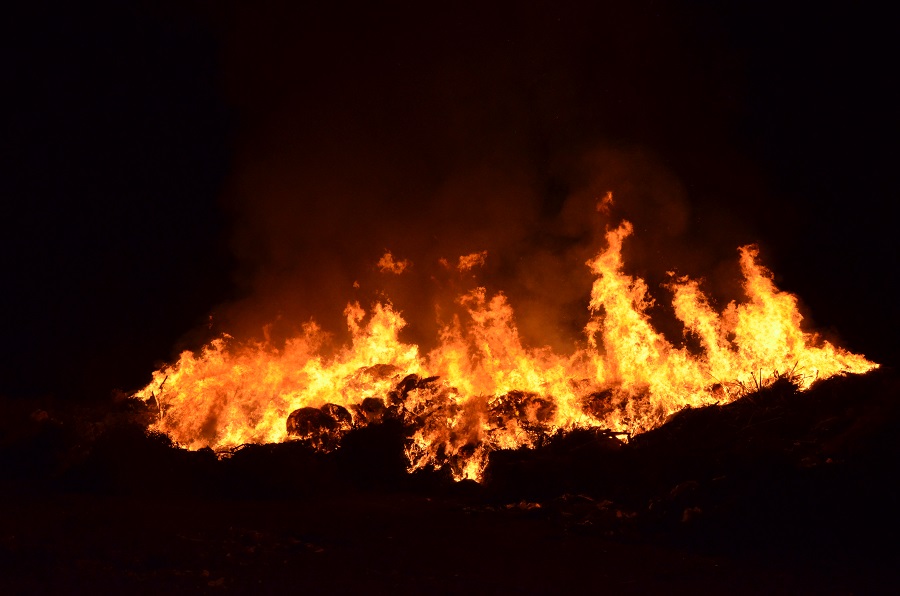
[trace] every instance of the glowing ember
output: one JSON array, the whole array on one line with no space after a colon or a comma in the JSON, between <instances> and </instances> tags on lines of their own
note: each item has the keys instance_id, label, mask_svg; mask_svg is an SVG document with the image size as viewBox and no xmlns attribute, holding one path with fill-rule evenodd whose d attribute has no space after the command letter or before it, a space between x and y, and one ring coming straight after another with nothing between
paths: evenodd
<instances>
[{"instance_id":1,"label":"glowing ember","mask_svg":"<svg viewBox=\"0 0 900 596\"><path fill-rule=\"evenodd\" d=\"M329 358L323 355L324 332L312 322L280 349L267 343L241 343L225 335L196 353L185 351L176 363L155 372L151 383L135 395L159 404L160 416L154 427L189 449L225 449L246 443L281 442L293 437L325 450L336 448L346 430L397 415L412 429L407 448L410 469L449 466L455 478L480 479L491 450L528 446L557 431L597 426L630 436L658 426L682 408L729 402L779 376L789 376L804 390L816 380L846 372L863 373L879 366L801 330L796 298L775 288L771 274L758 263L754 246L739 249L747 302L729 304L720 314L710 306L697 281L671 275L674 314L701 343L700 354L676 347L653 328L646 311L652 303L644 280L623 274L621 247L633 228L625 222L606 234L607 248L587 263L596 277L592 287L585 343L568 356L523 345L515 324L513 309L503 294L490 295L480 287L457 298L465 313L441 329L439 347L426 354L398 339L405 320L386 302L375 303L368 312L355 302L344 310L352 341ZM386 252L377 265L382 271L399 275L408 265ZM486 252L459 257L457 269L465 272L484 263Z\"/></svg>"}]
</instances>

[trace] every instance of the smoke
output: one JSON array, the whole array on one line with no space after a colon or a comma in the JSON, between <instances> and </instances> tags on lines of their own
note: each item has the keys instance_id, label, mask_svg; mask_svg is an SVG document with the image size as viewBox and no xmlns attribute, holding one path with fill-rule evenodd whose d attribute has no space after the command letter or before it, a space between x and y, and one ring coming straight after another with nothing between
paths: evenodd
<instances>
[{"instance_id":1,"label":"smoke","mask_svg":"<svg viewBox=\"0 0 900 596\"><path fill-rule=\"evenodd\" d=\"M726 109L694 104L692 98L714 95L732 84L691 49L672 14L662 19L642 5L629 8L560 6L526 10L462 9L442 14L389 10L385 13L334 14L273 4L266 10L249 11L235 6L222 19L227 87L242 120L228 202L234 221L233 249L239 264L235 280L244 298L220 307L214 315L224 331L243 336L259 335L264 326L278 337L292 334L311 317L340 336L346 302L359 300L364 307L386 295L407 318L409 339L426 347L436 335L437 319L453 312L452 297L479 284L506 294L516 310L519 328L528 343L563 349L579 337L585 322L591 279L585 263L599 248L605 229L625 217L635 224L635 239L628 242L625 259L655 287L664 282L669 269L715 277L743 238L752 239L752 226L717 207L729 173L752 181L740 156L723 156L721 133L731 118ZM439 262L486 250L485 265L465 273L451 271ZM384 274L376 264L386 251L412 265L400 275ZM706 167L715 172L706 187L692 183ZM612 208L598 211L597 205L611 190ZM738 196L754 191L746 182Z\"/></svg>"}]
</instances>

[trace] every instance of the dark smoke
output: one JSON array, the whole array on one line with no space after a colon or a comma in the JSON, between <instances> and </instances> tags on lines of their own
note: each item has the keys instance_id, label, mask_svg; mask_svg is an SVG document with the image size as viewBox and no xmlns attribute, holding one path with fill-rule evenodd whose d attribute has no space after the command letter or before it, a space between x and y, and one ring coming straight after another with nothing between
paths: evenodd
<instances>
[{"instance_id":1,"label":"dark smoke","mask_svg":"<svg viewBox=\"0 0 900 596\"><path fill-rule=\"evenodd\" d=\"M637 229L627 251L636 272L662 284L667 269L707 275L725 261L734 261L737 242L754 238L748 221L731 218L716 202L734 195L745 200L759 189L743 156L725 155L735 106L720 97L742 82L691 45L679 15L654 13L651 5L620 7L548 6L524 9L476 8L441 11L292 9L279 3L276 14L237 7L223 18L228 41L225 64L232 97L244 122L230 198L236 224L234 247L246 299L219 309L224 329L257 335L265 324L278 320L285 335L313 316L328 330L341 330L344 304L357 298L366 307L384 291L410 322L410 338L427 346L436 333L436 307L447 313L447 294L479 283L509 296L526 340L535 345L571 346L585 323L591 279L585 261L601 247L604 229L627 217ZM486 265L462 286L438 266L439 259L487 250ZM399 278L379 272L374 264L386 250L414 265ZM743 181L739 192L721 184L722 168ZM610 213L597 213L596 204L610 190L616 199ZM687 188L685 179L707 177L706 188ZM697 98L719 98L712 105Z\"/></svg>"},{"instance_id":2,"label":"dark smoke","mask_svg":"<svg viewBox=\"0 0 900 596\"><path fill-rule=\"evenodd\" d=\"M222 332L254 337L269 322L282 337L314 315L328 329L341 330L344 304L356 298L365 306L386 291L410 321L409 340L431 341L438 295L480 284L508 293L528 342L564 347L581 334L589 281L583 261L597 249L605 226L627 217L636 227L625 248L630 273L643 276L660 304L666 304L666 269L702 277L720 305L739 296L735 247L756 242L780 286L803 297L817 322L840 330L846 347L884 363L896 359L898 315L891 302L899 270L895 219L886 212L897 193L893 18L866 7L824 3L813 8L775 3L637 2L381 3L196 0L127 3L92 0L54 8L41 1L9 8L2 37L5 79L0 270L4 281L0 299L0 395L107 395L111 386L129 390L147 383L147 371ZM484 249L490 254L477 279L448 276L435 262ZM380 275L373 266L387 248L414 265L401 277ZM615 193L615 208L602 217L592 207L608 191Z\"/></svg>"}]
</instances>

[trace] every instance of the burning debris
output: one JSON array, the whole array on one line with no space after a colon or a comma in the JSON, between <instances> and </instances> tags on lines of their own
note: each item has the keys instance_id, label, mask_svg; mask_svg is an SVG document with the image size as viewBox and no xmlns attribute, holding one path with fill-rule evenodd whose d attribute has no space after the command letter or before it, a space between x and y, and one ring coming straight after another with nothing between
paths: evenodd
<instances>
[{"instance_id":1,"label":"burning debris","mask_svg":"<svg viewBox=\"0 0 900 596\"><path fill-rule=\"evenodd\" d=\"M350 428L352 419L350 413L344 408L336 404L326 404L320 408L303 407L292 412L287 420L286 426L287 434L291 438L307 442L314 448L327 451L335 448L338 444L341 434Z\"/></svg>"},{"instance_id":2,"label":"burning debris","mask_svg":"<svg viewBox=\"0 0 900 596\"><path fill-rule=\"evenodd\" d=\"M29 467L9 467L0 485L15 507L35 511L28 522L13 520L0 545L8 576L18 577L26 567L41 570L49 552L65 570L68 558L81 562L86 551L109 571L122 568L144 581L175 569L184 582L206 587L226 576L225 585L258 589L257 578L269 580L274 569L290 569L284 586L296 581L296 566L309 565L308 556L334 556L334 569L345 569L347 559L366 582L386 567L406 574L411 563L397 549L422 553L423 527L434 542L422 559L433 564L448 552L463 552L477 535L487 561L500 541L526 541L528 553L552 542L594 549L578 569L589 570L591 557L637 547L641 569L656 550L672 548L679 566L690 551L726 556L769 556L781 570L787 557L809 555L814 574L835 557L867 565L850 577L856 582L872 569L893 570L895 559L881 539L898 531L898 498L891 473L900 454L900 388L895 371L884 369L864 375L841 375L817 383L805 392L787 376L727 404L684 409L656 428L623 442L610 431L592 427L543 435L533 447L501 448L488 452L480 483L453 481L480 446L449 435L446 443L460 442L460 459L406 473L416 428L404 422L405 405L423 407L418 391L437 399L418 411L428 429L430 408L451 408L453 403L438 380L410 376L398 383L382 410L373 402L361 411L382 413L380 420L367 422L341 406L300 409L289 416L299 440L239 446L216 454L210 449L184 450L160 433L146 432L142 417L156 413L140 401L129 400L99 429L80 426L56 408L45 409L50 420L28 408L3 423L34 425L27 437L0 434L0 463L30 461ZM493 413L488 423L498 428L511 422L544 429L553 414L546 401L527 393L511 393L480 406ZM382 547L391 553L375 570L358 572ZM340 431L340 448L320 447ZM99 531L105 529L89 550L79 546ZM169 537L146 538L163 525ZM335 576L321 572L317 576L327 587ZM83 521L86 507L102 509L89 514L96 522ZM48 434L48 423L65 432ZM74 519L85 529L70 532ZM162 552L172 559L153 563ZM451 575L465 565L453 563ZM51 503L45 511L33 504ZM569 572L569 560L558 564Z\"/></svg>"},{"instance_id":3,"label":"burning debris","mask_svg":"<svg viewBox=\"0 0 900 596\"><path fill-rule=\"evenodd\" d=\"M567 355L526 347L519 336L512 308L503 293L489 297L483 287L462 295L456 301L466 312L443 327L439 346L423 356L417 346L400 341L404 320L388 301L374 304L369 313L354 302L344 310L353 341L332 357L322 356L323 331L312 323L281 348L268 344L241 344L226 336L215 340L198 353L184 352L177 363L154 372L154 381L135 396L158 404L160 415L153 427L188 449L226 450L247 443L276 443L294 439L325 452L336 449L349 430L397 419L407 430L407 456L409 470L449 467L455 478L480 480L492 452L538 445L557 433L596 427L625 438L652 430L682 409L729 403L786 375L801 389L836 374L866 372L878 366L802 330L796 297L776 289L770 273L758 264L758 252L753 246L739 249L747 302L730 304L718 313L702 292L698 281L672 275L673 312L688 334L699 340L699 354L674 345L651 325L648 310L653 301L643 280L623 273L622 245L633 229L627 221L606 234L607 247L587 264L595 275L584 342ZM483 252L461 258L459 269L468 271L487 257ZM378 265L385 271L397 274L400 267L388 251Z\"/></svg>"}]
</instances>

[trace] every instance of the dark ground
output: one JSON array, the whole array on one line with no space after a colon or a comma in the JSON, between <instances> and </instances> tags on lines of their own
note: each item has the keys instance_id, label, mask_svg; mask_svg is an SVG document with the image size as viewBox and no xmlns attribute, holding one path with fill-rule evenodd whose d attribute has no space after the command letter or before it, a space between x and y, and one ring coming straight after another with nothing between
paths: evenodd
<instances>
[{"instance_id":1,"label":"dark ground","mask_svg":"<svg viewBox=\"0 0 900 596\"><path fill-rule=\"evenodd\" d=\"M863 376L832 379L799 394L786 379L728 406L690 410L675 416L664 426L624 444L602 433L583 431L553 438L537 449L494 453L483 485L450 482L442 473L431 471L410 476L402 470L403 427L394 421L351 431L338 451L321 456L299 442L239 448L228 458L176 449L163 437L143 434L144 409L126 399L107 412L47 409L5 411L0 462L4 467L0 560L3 593L263 593L285 590L338 593L551 593L582 588L610 593L890 593L900 553L895 545L900 501L893 479L900 450L898 380L894 371L882 370Z\"/></svg>"},{"instance_id":2,"label":"dark ground","mask_svg":"<svg viewBox=\"0 0 900 596\"><path fill-rule=\"evenodd\" d=\"M167 499L74 495L19 499L5 503L3 588L5 593L269 593L286 590L314 593L559 593L580 588L602 593L805 593L854 594L890 591L894 575L891 564L855 559L775 557L765 553L737 556L644 541L629 542L569 529L552 514L530 514L519 511L476 512L459 500L404 493L363 492L328 499L296 500L202 500L173 497Z\"/></svg>"}]
</instances>

